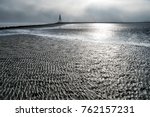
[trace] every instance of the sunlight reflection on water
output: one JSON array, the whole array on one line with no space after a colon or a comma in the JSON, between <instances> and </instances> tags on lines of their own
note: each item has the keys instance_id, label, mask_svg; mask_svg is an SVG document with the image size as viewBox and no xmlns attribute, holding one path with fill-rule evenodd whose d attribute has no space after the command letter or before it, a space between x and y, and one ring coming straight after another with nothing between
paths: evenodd
<instances>
[{"instance_id":1,"label":"sunlight reflection on water","mask_svg":"<svg viewBox=\"0 0 150 117\"><path fill-rule=\"evenodd\" d=\"M23 29L12 30L0 31L0 34L1 36L6 35L25 34L36 35L40 36L44 36L53 38L66 39L72 40L76 39L84 41L89 41L103 43L108 43L125 44L136 45L150 47L150 24L143 23L139 24L129 24L101 23L88 23L86 24L69 24L61 26L44 28L34 29Z\"/></svg>"},{"instance_id":2,"label":"sunlight reflection on water","mask_svg":"<svg viewBox=\"0 0 150 117\"><path fill-rule=\"evenodd\" d=\"M102 42L109 41L111 41L109 40L113 37L114 33L112 30L115 29L115 25L111 24L104 24L98 25L100 24L95 24L94 26L93 24L93 29L90 29L92 30L88 33L86 34L88 35L87 38L90 39L94 39L96 41Z\"/></svg>"}]
</instances>

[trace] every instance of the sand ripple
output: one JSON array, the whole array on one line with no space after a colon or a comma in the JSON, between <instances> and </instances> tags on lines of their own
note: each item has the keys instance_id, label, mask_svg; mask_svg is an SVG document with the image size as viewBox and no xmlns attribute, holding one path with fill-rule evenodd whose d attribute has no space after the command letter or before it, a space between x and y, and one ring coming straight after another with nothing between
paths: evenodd
<instances>
[{"instance_id":1,"label":"sand ripple","mask_svg":"<svg viewBox=\"0 0 150 117\"><path fill-rule=\"evenodd\" d=\"M111 44L107 44L95 43L73 40L65 40L53 39L35 36L23 35L19 35L15 36L6 36L0 37L0 99L52 99L56 100L67 99L150 99L150 48L146 47L118 44L119 45Z\"/></svg>"}]
</instances>

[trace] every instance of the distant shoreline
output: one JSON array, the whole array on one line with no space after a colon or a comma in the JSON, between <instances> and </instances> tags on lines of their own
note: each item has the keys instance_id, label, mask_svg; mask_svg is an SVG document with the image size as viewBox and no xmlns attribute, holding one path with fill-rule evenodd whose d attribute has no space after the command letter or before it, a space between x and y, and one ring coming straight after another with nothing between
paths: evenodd
<instances>
[{"instance_id":1,"label":"distant shoreline","mask_svg":"<svg viewBox=\"0 0 150 117\"><path fill-rule=\"evenodd\" d=\"M53 27L61 25L60 23L53 23L51 24L43 24L31 25L27 25L13 26L5 26L7 27L3 26L5 27L0 27L0 30L11 29L18 29L31 28L35 28L48 27Z\"/></svg>"},{"instance_id":2,"label":"distant shoreline","mask_svg":"<svg viewBox=\"0 0 150 117\"><path fill-rule=\"evenodd\" d=\"M55 23L47 24L43 24L31 25L27 25L13 26L8 26L0 27L0 30L13 29L17 29L32 28L36 28L49 27L53 27L67 24L80 24L95 23L119 23L123 24L138 23L150 23L150 22L57 22Z\"/></svg>"}]
</instances>

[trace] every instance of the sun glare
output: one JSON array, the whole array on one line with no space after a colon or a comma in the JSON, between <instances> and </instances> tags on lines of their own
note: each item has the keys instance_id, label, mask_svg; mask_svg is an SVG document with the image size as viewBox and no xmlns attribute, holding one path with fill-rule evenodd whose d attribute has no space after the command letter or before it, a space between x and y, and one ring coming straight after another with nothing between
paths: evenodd
<instances>
[{"instance_id":1,"label":"sun glare","mask_svg":"<svg viewBox=\"0 0 150 117\"><path fill-rule=\"evenodd\" d=\"M94 26L92 27L94 27L91 31L91 33L89 33L89 36L94 39L96 40L94 41L103 42L109 42L110 36L111 38L114 34L114 32L112 31L114 28L114 24L107 24L103 23L105 24L93 24Z\"/></svg>"}]
</instances>

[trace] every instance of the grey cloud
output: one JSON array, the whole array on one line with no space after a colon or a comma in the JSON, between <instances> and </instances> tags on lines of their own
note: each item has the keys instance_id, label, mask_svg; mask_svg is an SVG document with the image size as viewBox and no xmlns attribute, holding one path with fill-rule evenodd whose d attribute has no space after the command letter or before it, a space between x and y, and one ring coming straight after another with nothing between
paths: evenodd
<instances>
[{"instance_id":1,"label":"grey cloud","mask_svg":"<svg viewBox=\"0 0 150 117\"><path fill-rule=\"evenodd\" d=\"M1 5L0 3L0 22L51 22L55 20L54 17L55 19L55 11L49 11L39 10L34 7L35 6L30 5L22 4L18 2L17 1L19 0L14 0L10 2L7 3L8 0L4 1L5 0L1 1L0 0Z\"/></svg>"},{"instance_id":2,"label":"grey cloud","mask_svg":"<svg viewBox=\"0 0 150 117\"><path fill-rule=\"evenodd\" d=\"M139 0L139 1L137 4L134 0L131 2L125 2L116 6L116 4L112 5L107 5L107 4L103 6L103 5L96 4L90 5L87 7L85 11L86 17L90 17L89 18L91 21L96 20L94 21L111 22L137 22L146 21L150 21L150 16L149 11L150 13L150 6L149 8L150 2L150 0L149 1L147 0L145 1L143 0L143 2Z\"/></svg>"},{"instance_id":3,"label":"grey cloud","mask_svg":"<svg viewBox=\"0 0 150 117\"><path fill-rule=\"evenodd\" d=\"M57 21L58 14L61 13L63 16L63 21L107 21L150 21L150 14L149 16L150 9L149 4L150 6L150 0L125 0L127 1L119 0L112 0L111 2L108 0L87 0L89 1L81 0L75 0L77 1L71 0L32 0L28 1L22 0L0 0L0 22L53 22Z\"/></svg>"},{"instance_id":4,"label":"grey cloud","mask_svg":"<svg viewBox=\"0 0 150 117\"><path fill-rule=\"evenodd\" d=\"M85 10L87 11L85 12L87 17L89 17L89 20L93 21L97 21L104 22L104 21L109 22L115 22L119 21L117 22L123 21L123 15L122 17L123 11L120 10L116 8L110 7L112 8L108 8L96 7L91 6Z\"/></svg>"}]
</instances>

